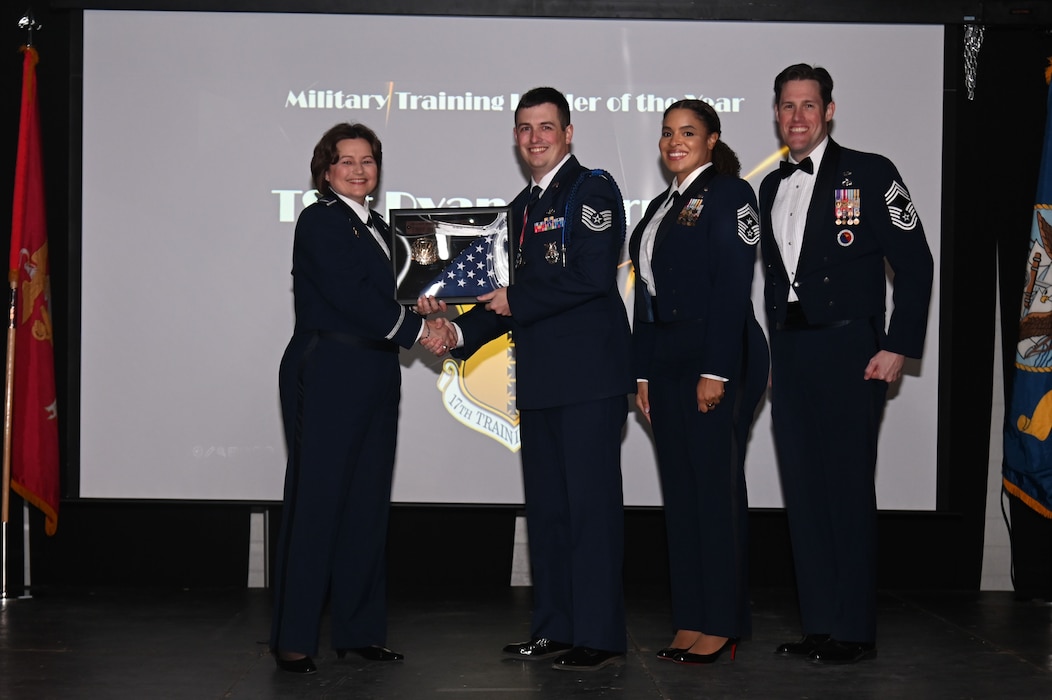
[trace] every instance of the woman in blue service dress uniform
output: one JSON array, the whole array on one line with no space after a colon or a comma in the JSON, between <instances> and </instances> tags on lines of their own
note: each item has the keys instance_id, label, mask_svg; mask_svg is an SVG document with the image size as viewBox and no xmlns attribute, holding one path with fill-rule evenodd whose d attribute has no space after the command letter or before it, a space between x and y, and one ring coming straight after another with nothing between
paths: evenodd
<instances>
[{"instance_id":1,"label":"woman in blue service dress uniform","mask_svg":"<svg viewBox=\"0 0 1052 700\"><path fill-rule=\"evenodd\" d=\"M759 231L753 188L737 176L741 166L735 153L720 140L720 119L712 107L701 100L680 100L665 110L658 148L663 164L675 177L668 191L652 201L630 238L630 252L637 276L634 311L633 366L637 379L636 405L652 426L667 524L674 637L656 656L683 664L712 664L728 649L733 660L738 640L751 632L747 584L747 497L744 470L745 448L756 407L766 388L769 360L766 339L754 316L750 297Z\"/></svg>"},{"instance_id":2,"label":"woman in blue service dress uniform","mask_svg":"<svg viewBox=\"0 0 1052 700\"><path fill-rule=\"evenodd\" d=\"M382 155L380 139L367 126L343 123L325 133L314 149L310 171L320 198L301 213L296 224L293 254L295 328L280 365L279 384L288 456L282 516L274 574L275 598L270 647L280 670L297 673L314 673L321 619L327 602L331 617L331 644L341 658L349 651L371 661L399 661L403 656L386 648L386 536L394 462L401 375L397 348L410 346L430 328L395 300L395 280L387 246L389 230L377 213L369 210L366 197L378 186Z\"/></svg>"}]
</instances>

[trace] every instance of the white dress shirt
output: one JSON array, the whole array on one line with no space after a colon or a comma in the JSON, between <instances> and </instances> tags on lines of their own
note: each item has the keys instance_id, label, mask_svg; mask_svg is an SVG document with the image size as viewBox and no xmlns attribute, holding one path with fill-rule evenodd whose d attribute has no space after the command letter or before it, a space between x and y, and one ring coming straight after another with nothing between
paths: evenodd
<instances>
[{"instance_id":1,"label":"white dress shirt","mask_svg":"<svg viewBox=\"0 0 1052 700\"><path fill-rule=\"evenodd\" d=\"M799 300L794 288L795 278L802 245L807 214L811 202L818 171L828 143L828 135L809 155L813 165L813 173L807 173L799 169L780 182L773 204L771 217L774 236L779 248L784 266L789 278L789 288L788 301L794 302ZM790 155L789 162L797 163Z\"/></svg>"}]
</instances>

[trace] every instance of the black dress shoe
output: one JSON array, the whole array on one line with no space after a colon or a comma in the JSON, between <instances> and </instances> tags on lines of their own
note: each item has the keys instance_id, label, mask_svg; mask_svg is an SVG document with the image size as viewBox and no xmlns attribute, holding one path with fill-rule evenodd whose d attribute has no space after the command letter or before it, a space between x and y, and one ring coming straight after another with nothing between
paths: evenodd
<instances>
[{"instance_id":1,"label":"black dress shoe","mask_svg":"<svg viewBox=\"0 0 1052 700\"><path fill-rule=\"evenodd\" d=\"M590 647L573 647L571 650L557 657L552 664L552 668L560 670L593 671L614 663L622 662L624 653L588 648Z\"/></svg>"},{"instance_id":2,"label":"black dress shoe","mask_svg":"<svg viewBox=\"0 0 1052 700\"><path fill-rule=\"evenodd\" d=\"M537 638L523 643L515 643L507 645L503 648L503 652L506 656L528 660L545 658L568 651L572 648L571 644L555 641L545 638Z\"/></svg>"},{"instance_id":3,"label":"black dress shoe","mask_svg":"<svg viewBox=\"0 0 1052 700\"><path fill-rule=\"evenodd\" d=\"M695 665L710 664L715 662L726 650L730 649L730 658L733 662L736 654L737 639L732 638L728 638L721 647L712 653L704 654L696 654L685 650L676 655L673 660L678 664Z\"/></svg>"},{"instance_id":4,"label":"black dress shoe","mask_svg":"<svg viewBox=\"0 0 1052 700\"><path fill-rule=\"evenodd\" d=\"M305 674L315 673L317 668L312 659L308 655L297 659L285 659L281 658L280 653L275 651L273 654L277 665L280 670L292 673Z\"/></svg>"},{"instance_id":5,"label":"black dress shoe","mask_svg":"<svg viewBox=\"0 0 1052 700\"><path fill-rule=\"evenodd\" d=\"M872 643L844 642L830 638L809 655L809 660L818 664L851 664L863 660L876 658L877 653L876 646Z\"/></svg>"},{"instance_id":6,"label":"black dress shoe","mask_svg":"<svg viewBox=\"0 0 1052 700\"><path fill-rule=\"evenodd\" d=\"M814 652L823 643L830 639L830 635L826 634L807 634L797 642L789 642L781 644L775 651L776 654L785 655L800 655L807 656Z\"/></svg>"},{"instance_id":7,"label":"black dress shoe","mask_svg":"<svg viewBox=\"0 0 1052 700\"><path fill-rule=\"evenodd\" d=\"M400 661L404 659L404 655L381 646L368 646L348 649L337 649L337 657L343 659L348 651L355 653L367 660L388 662L393 661Z\"/></svg>"}]
</instances>

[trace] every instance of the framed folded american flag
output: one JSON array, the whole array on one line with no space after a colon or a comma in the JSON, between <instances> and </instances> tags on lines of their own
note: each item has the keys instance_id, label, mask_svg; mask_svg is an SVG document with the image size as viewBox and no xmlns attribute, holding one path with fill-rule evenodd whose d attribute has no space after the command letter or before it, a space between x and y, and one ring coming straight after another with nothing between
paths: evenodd
<instances>
[{"instance_id":1,"label":"framed folded american flag","mask_svg":"<svg viewBox=\"0 0 1052 700\"><path fill-rule=\"evenodd\" d=\"M514 268L508 234L510 207L495 207L408 209L394 209L390 211L390 248L397 285L396 296L399 303L412 304L422 295L433 296L451 303L474 303L477 296L511 283Z\"/></svg>"}]
</instances>

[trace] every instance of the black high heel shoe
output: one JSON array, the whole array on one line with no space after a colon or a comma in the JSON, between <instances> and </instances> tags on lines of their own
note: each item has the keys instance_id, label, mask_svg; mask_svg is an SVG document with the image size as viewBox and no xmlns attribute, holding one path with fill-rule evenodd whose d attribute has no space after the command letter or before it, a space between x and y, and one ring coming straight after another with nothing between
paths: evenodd
<instances>
[{"instance_id":1,"label":"black high heel shoe","mask_svg":"<svg viewBox=\"0 0 1052 700\"><path fill-rule=\"evenodd\" d=\"M381 646L368 646L348 649L345 648L337 649L337 657L341 659L345 657L348 651L355 653L367 660L387 662L394 661L400 661L404 659L404 655Z\"/></svg>"},{"instance_id":2,"label":"black high heel shoe","mask_svg":"<svg viewBox=\"0 0 1052 700\"><path fill-rule=\"evenodd\" d=\"M673 661L678 654L688 651L686 650L688 649L672 647L667 647L660 649L656 654L657 659Z\"/></svg>"},{"instance_id":3,"label":"black high heel shoe","mask_svg":"<svg viewBox=\"0 0 1052 700\"><path fill-rule=\"evenodd\" d=\"M305 674L315 673L317 668L312 659L308 656L296 659L282 659L279 652L276 649L272 654L279 669L290 673Z\"/></svg>"},{"instance_id":4,"label":"black high heel shoe","mask_svg":"<svg viewBox=\"0 0 1052 700\"><path fill-rule=\"evenodd\" d=\"M675 661L676 656L681 653L687 652L692 644L701 638L701 633L698 633L693 642L686 647L679 647L669 646L661 649L656 653L656 657L661 660ZM678 638L679 631L677 631L677 636Z\"/></svg>"},{"instance_id":5,"label":"black high heel shoe","mask_svg":"<svg viewBox=\"0 0 1052 700\"><path fill-rule=\"evenodd\" d=\"M711 664L717 661L720 656L727 650L730 649L730 660L733 661L736 654L736 648L738 640L734 638L728 638L720 648L713 652L708 654L697 654L687 651L683 651L675 655L673 659L676 663L688 665L696 665Z\"/></svg>"}]
</instances>

